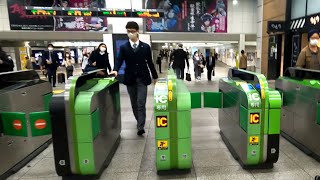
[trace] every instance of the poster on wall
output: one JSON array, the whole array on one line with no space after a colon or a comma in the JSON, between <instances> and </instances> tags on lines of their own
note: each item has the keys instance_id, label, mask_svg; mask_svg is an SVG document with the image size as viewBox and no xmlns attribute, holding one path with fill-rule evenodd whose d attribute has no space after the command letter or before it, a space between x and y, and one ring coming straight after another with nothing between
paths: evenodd
<instances>
[{"instance_id":1,"label":"poster on wall","mask_svg":"<svg viewBox=\"0 0 320 180\"><path fill-rule=\"evenodd\" d=\"M300 36L298 35L294 35L292 38L292 53L291 58L292 58L291 62L291 66L294 67L296 64L300 51Z\"/></svg>"},{"instance_id":2,"label":"poster on wall","mask_svg":"<svg viewBox=\"0 0 320 180\"><path fill-rule=\"evenodd\" d=\"M216 33L227 33L227 0L145 0L144 5L145 8L156 9L163 9L165 13L165 18L148 18L146 21L146 31L151 32L193 32Z\"/></svg>"},{"instance_id":3,"label":"poster on wall","mask_svg":"<svg viewBox=\"0 0 320 180\"><path fill-rule=\"evenodd\" d=\"M36 16L32 16L26 15L24 8L26 6L56 7L64 7L87 8L105 8L105 0L48 0L7 0L8 4L9 19L10 23L11 30L29 30L33 31L37 30L46 31L107 31L107 18L93 17L56 17Z\"/></svg>"}]
</instances>

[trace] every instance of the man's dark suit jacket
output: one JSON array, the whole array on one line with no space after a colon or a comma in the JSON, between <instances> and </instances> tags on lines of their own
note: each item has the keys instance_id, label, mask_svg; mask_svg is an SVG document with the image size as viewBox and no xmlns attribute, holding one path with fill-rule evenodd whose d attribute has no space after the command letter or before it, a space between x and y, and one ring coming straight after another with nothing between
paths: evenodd
<instances>
[{"instance_id":1,"label":"man's dark suit jacket","mask_svg":"<svg viewBox=\"0 0 320 180\"><path fill-rule=\"evenodd\" d=\"M131 46L130 42L128 41L120 47L119 57L118 58L116 63L115 64L114 71L119 71L120 68L124 60L126 64L126 65L124 77L124 82L122 82L126 85L133 85L138 77L141 78L144 85L150 85L152 81L151 80L149 69L150 69L153 79L157 79L158 77L154 64L152 61L152 53L151 49L149 45L141 41L140 40L139 45L137 48L136 53Z\"/></svg>"},{"instance_id":2,"label":"man's dark suit jacket","mask_svg":"<svg viewBox=\"0 0 320 180\"><path fill-rule=\"evenodd\" d=\"M215 66L216 57L215 56L211 56L212 58L212 63L210 67L209 64L209 58L210 56L206 58L206 63L205 63L207 68L209 69L213 69Z\"/></svg>"},{"instance_id":3,"label":"man's dark suit jacket","mask_svg":"<svg viewBox=\"0 0 320 180\"><path fill-rule=\"evenodd\" d=\"M45 67L53 70L57 69L57 68L59 65L59 61L58 54L54 52L52 52L46 51L43 56L42 58L43 64ZM53 64L47 64L46 60L49 60L49 53L51 53L52 63Z\"/></svg>"}]
</instances>

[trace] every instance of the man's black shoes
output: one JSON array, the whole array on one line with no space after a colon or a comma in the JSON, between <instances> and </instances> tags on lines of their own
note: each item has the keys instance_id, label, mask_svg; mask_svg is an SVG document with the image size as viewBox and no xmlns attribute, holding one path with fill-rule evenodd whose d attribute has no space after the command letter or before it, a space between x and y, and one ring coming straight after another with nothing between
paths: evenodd
<instances>
[{"instance_id":1,"label":"man's black shoes","mask_svg":"<svg viewBox=\"0 0 320 180\"><path fill-rule=\"evenodd\" d=\"M143 130L139 130L137 133L137 135L142 136L145 132L145 130L141 129Z\"/></svg>"}]
</instances>

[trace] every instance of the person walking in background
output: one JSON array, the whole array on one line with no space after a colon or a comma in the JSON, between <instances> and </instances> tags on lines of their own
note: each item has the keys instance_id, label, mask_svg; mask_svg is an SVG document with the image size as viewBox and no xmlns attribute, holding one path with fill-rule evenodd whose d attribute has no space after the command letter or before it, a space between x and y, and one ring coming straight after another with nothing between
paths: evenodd
<instances>
[{"instance_id":1,"label":"person walking in background","mask_svg":"<svg viewBox=\"0 0 320 180\"><path fill-rule=\"evenodd\" d=\"M67 79L71 76L73 76L74 66L75 61L74 58L71 57L69 52L67 52L66 51L65 56L63 63L60 65L65 66L66 69Z\"/></svg>"},{"instance_id":2,"label":"person walking in background","mask_svg":"<svg viewBox=\"0 0 320 180\"><path fill-rule=\"evenodd\" d=\"M184 72L186 63L189 70L189 63L187 53L183 50L183 46L184 45L180 44L178 46L178 49L173 52L170 58L173 62L172 66L176 73L177 79L184 79Z\"/></svg>"},{"instance_id":3,"label":"person walking in background","mask_svg":"<svg viewBox=\"0 0 320 180\"><path fill-rule=\"evenodd\" d=\"M85 72L85 69L88 63L89 55L89 53L87 53L83 54L83 55L81 63L81 67L83 72Z\"/></svg>"},{"instance_id":4,"label":"person walking in background","mask_svg":"<svg viewBox=\"0 0 320 180\"><path fill-rule=\"evenodd\" d=\"M157 56L157 60L156 63L158 64L159 70L160 75L162 73L161 69L162 61L162 57L160 53L158 57Z\"/></svg>"},{"instance_id":5,"label":"person walking in background","mask_svg":"<svg viewBox=\"0 0 320 180\"><path fill-rule=\"evenodd\" d=\"M88 64L95 67L97 69L101 69L108 70L108 72L111 72L112 69L111 68L108 55L107 48L106 44L102 43L101 43L96 50L93 51L90 56L88 60ZM103 71L98 72L99 75L103 76L108 75Z\"/></svg>"},{"instance_id":6,"label":"person walking in background","mask_svg":"<svg viewBox=\"0 0 320 180\"><path fill-rule=\"evenodd\" d=\"M244 50L241 50L241 54L240 59L239 68L245 70L247 69L247 56L245 54Z\"/></svg>"},{"instance_id":7,"label":"person walking in background","mask_svg":"<svg viewBox=\"0 0 320 180\"><path fill-rule=\"evenodd\" d=\"M24 68L28 70L32 70L33 69L32 62L28 56L25 57L25 63L26 61Z\"/></svg>"},{"instance_id":8,"label":"person walking in background","mask_svg":"<svg viewBox=\"0 0 320 180\"><path fill-rule=\"evenodd\" d=\"M319 30L318 30L315 29L308 32L308 38L309 44L301 50L296 65L296 67L310 69L316 70L320 70L320 53L318 45L319 43Z\"/></svg>"},{"instance_id":9,"label":"person walking in background","mask_svg":"<svg viewBox=\"0 0 320 180\"><path fill-rule=\"evenodd\" d=\"M201 74L203 70L203 59L197 50L194 54L193 59L194 67L195 77L196 81L200 81L201 79Z\"/></svg>"},{"instance_id":10,"label":"person walking in background","mask_svg":"<svg viewBox=\"0 0 320 180\"><path fill-rule=\"evenodd\" d=\"M0 45L0 73L6 72L13 71L14 65L14 64L11 58L9 60L7 53L6 55L6 51L5 53Z\"/></svg>"},{"instance_id":11,"label":"person walking in background","mask_svg":"<svg viewBox=\"0 0 320 180\"><path fill-rule=\"evenodd\" d=\"M114 70L110 74L118 75L118 72L124 60L126 64L124 83L127 87L128 92L130 97L131 104L134 116L137 121L137 128L138 130L137 135L142 136L145 132L144 128L146 119L146 110L147 90L152 81L150 75L150 70L155 84L159 76L158 75L152 60L152 53L151 49L149 45L139 40L139 26L135 21L131 21L127 23L126 27L129 39L129 41L122 45L120 48L118 59L115 65Z\"/></svg>"},{"instance_id":12,"label":"person walking in background","mask_svg":"<svg viewBox=\"0 0 320 180\"><path fill-rule=\"evenodd\" d=\"M48 51L45 52L43 57L44 57L45 60L43 62L47 72L47 76L49 81L52 85L54 87L56 87L56 83L57 69L59 65L59 58L57 54L57 53L54 52L54 46L52 44L48 44Z\"/></svg>"},{"instance_id":13,"label":"person walking in background","mask_svg":"<svg viewBox=\"0 0 320 180\"><path fill-rule=\"evenodd\" d=\"M210 52L210 54L206 59L207 75L208 81L211 81L211 77L214 76L215 72L214 70L215 66L216 57L214 53Z\"/></svg>"}]
</instances>

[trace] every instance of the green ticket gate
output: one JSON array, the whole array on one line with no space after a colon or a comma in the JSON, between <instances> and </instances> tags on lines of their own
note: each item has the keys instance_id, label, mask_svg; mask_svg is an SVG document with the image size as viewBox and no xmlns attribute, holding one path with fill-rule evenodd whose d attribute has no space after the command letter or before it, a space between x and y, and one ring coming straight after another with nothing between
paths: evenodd
<instances>
[{"instance_id":1,"label":"green ticket gate","mask_svg":"<svg viewBox=\"0 0 320 180\"><path fill-rule=\"evenodd\" d=\"M72 78L66 85L66 90L64 95L58 95L53 97L50 110L52 121L52 134L56 171L58 175L67 178L77 179L82 178L86 179L98 177L110 162L120 142L121 122L119 83L115 78L97 78L96 74L97 70L81 76Z\"/></svg>"},{"instance_id":2,"label":"green ticket gate","mask_svg":"<svg viewBox=\"0 0 320 180\"><path fill-rule=\"evenodd\" d=\"M268 83L266 79L263 75L237 69L229 69L228 78L220 79L219 86L219 94L221 94L221 102L215 104L218 95L214 93L206 93L204 96L206 107L217 107L221 105L219 112L219 125L222 138L233 155L240 163L245 168L273 168L273 163L277 162L279 154L279 145L280 123L281 105L282 101L279 92L268 87Z\"/></svg>"},{"instance_id":3,"label":"green ticket gate","mask_svg":"<svg viewBox=\"0 0 320 180\"><path fill-rule=\"evenodd\" d=\"M12 174L16 172L46 148L51 142L51 122L49 114L49 104L52 94L52 89L49 82L41 80L37 72L29 70L31 71L21 71L4 73L0 73L0 153L0 157L1 161L0 166L0 179L4 179Z\"/></svg>"},{"instance_id":4,"label":"green ticket gate","mask_svg":"<svg viewBox=\"0 0 320 180\"><path fill-rule=\"evenodd\" d=\"M287 69L284 74L284 76L276 80L276 89L280 91L283 97L282 113L281 128L281 133L284 137L303 151L309 155L320 161L320 144L318 139L316 138L320 136L320 71L298 68L292 68Z\"/></svg>"},{"instance_id":5,"label":"green ticket gate","mask_svg":"<svg viewBox=\"0 0 320 180\"><path fill-rule=\"evenodd\" d=\"M181 80L177 80L176 77L172 71L170 71L167 79L160 79L155 87L154 94L154 111L155 127L156 155L156 166L158 171L171 170L175 169L180 170L189 170L192 166L191 141L191 99L190 92Z\"/></svg>"},{"instance_id":6,"label":"green ticket gate","mask_svg":"<svg viewBox=\"0 0 320 180\"><path fill-rule=\"evenodd\" d=\"M156 85L154 94L155 126L155 136L157 148L156 151L156 162L157 170L187 169L191 167L191 109L204 107L209 108L219 108L219 125L222 138L234 157L239 161L243 168L273 168L273 163L277 162L279 154L279 137L280 131L281 99L279 92L268 87L267 80L263 75L236 69L229 69L228 78L221 79L219 83L219 92L192 92L191 94L181 80L176 80L174 73L170 71L167 79L161 79ZM202 106L202 97L205 103Z\"/></svg>"}]
</instances>

